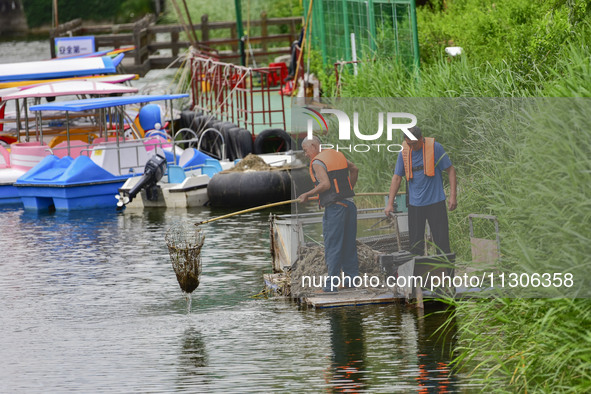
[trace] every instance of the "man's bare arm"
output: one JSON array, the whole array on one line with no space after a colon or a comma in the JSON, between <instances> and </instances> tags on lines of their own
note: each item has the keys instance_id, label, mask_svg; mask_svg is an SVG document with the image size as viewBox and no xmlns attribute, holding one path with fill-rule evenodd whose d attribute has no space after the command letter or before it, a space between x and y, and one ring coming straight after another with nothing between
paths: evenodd
<instances>
[{"instance_id":1,"label":"man's bare arm","mask_svg":"<svg viewBox=\"0 0 591 394\"><path fill-rule=\"evenodd\" d=\"M384 211L387 217L390 213L394 212L394 203L396 195L398 192L401 183L402 177L396 174L394 174L391 183L389 193L388 204Z\"/></svg>"},{"instance_id":2,"label":"man's bare arm","mask_svg":"<svg viewBox=\"0 0 591 394\"><path fill-rule=\"evenodd\" d=\"M457 206L457 181L455 167L454 169L453 165L444 170L449 174L450 190L450 194L449 198L448 207L449 211L455 210Z\"/></svg>"}]
</instances>

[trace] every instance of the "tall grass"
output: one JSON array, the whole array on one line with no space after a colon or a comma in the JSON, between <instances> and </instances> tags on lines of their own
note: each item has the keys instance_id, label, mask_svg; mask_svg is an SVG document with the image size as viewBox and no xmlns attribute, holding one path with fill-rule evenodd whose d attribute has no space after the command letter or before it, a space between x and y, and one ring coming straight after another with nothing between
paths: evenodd
<instances>
[{"instance_id":1,"label":"tall grass","mask_svg":"<svg viewBox=\"0 0 591 394\"><path fill-rule=\"evenodd\" d=\"M244 28L246 30L249 20L259 20L262 12L266 12L268 18L272 18L292 16L301 16L303 12L298 0L279 0L275 1L255 0L241 1L242 16ZM202 15L207 14L209 22L227 22L236 20L235 0L220 0L216 1L198 0L186 0L187 5L192 21L196 24L200 23ZM178 22L177 16L175 10L168 0L165 9L164 21L168 23ZM183 7L182 2L178 1L179 6Z\"/></svg>"},{"instance_id":2,"label":"tall grass","mask_svg":"<svg viewBox=\"0 0 591 394\"><path fill-rule=\"evenodd\" d=\"M256 26L250 22L261 20L263 12L267 19L296 16L300 16L304 13L302 7L298 0L278 0L274 1L256 0L241 1L241 11L243 31L246 37L255 37L263 35L261 24ZM202 24L202 17L207 16L208 23L237 21L237 12L234 0L219 0L215 1L197 0L186 0L191 22L195 25ZM167 1L164 14L159 20L163 23L179 23L179 17L171 1ZM231 37L231 33L239 34L236 29L232 30L228 28L209 30L209 40L222 39L227 39ZM268 25L266 34L273 35L289 33L289 25ZM246 40L246 48L249 65L254 65L250 50L261 48L261 44L250 40ZM231 49L230 45L211 44L212 48L219 51ZM177 1L184 21L189 23L182 1ZM285 42L277 41L267 42L268 47L289 46ZM202 31L198 28L195 32L198 40L203 40ZM187 40L186 34L182 31L181 38ZM272 61L270 57L264 61ZM258 59L259 65L262 60Z\"/></svg>"},{"instance_id":3,"label":"tall grass","mask_svg":"<svg viewBox=\"0 0 591 394\"><path fill-rule=\"evenodd\" d=\"M587 225L591 222L591 136L587 114L591 108L589 100L571 99L552 99L549 103L553 109L537 118L520 120L523 126L520 133L496 133L501 138L487 149L481 144L472 145L473 155L472 188L459 200L473 207L478 204L498 217L502 233L502 253L505 265L511 272L573 272L576 282L589 297L588 263L591 252L591 234ZM500 381L507 391L561 391L584 392L589 390L591 371L591 302L587 299L500 299L477 303L457 303L457 312L464 317L461 325L458 365L474 369L473 376L484 379L489 388L497 388ZM455 227L451 229L453 238L464 232ZM561 124L568 124L566 131ZM463 215L468 212L460 208Z\"/></svg>"},{"instance_id":4,"label":"tall grass","mask_svg":"<svg viewBox=\"0 0 591 394\"><path fill-rule=\"evenodd\" d=\"M562 45L556 57L557 61L542 68L532 67L526 74L509 62L499 61L474 65L468 58L448 60L440 59L423 67L418 75L392 62L378 61L364 64L358 76L344 75L342 93L347 97L447 97L448 108L436 101L422 101L441 113L441 119L419 117L428 132L444 145L457 169L459 181L458 209L449 215L452 249L465 261L471 260L466 216L470 213L487 213L496 215L500 222L503 265L513 272L575 272L575 281L588 296L590 287L588 269L591 253L591 143L591 100L576 97L589 97L591 90L591 51L587 42L591 32L586 22L581 22L578 32ZM459 329L456 366L468 372L467 379L484 385L486 390L517 392L589 392L591 388L591 300L563 297L550 299L501 298L455 303ZM360 188L369 176L369 183L389 183L393 161L375 156L360 162ZM464 116L461 122L453 123L454 116ZM474 99L453 101L461 96ZM418 111L429 113L417 104Z\"/></svg>"},{"instance_id":5,"label":"tall grass","mask_svg":"<svg viewBox=\"0 0 591 394\"><path fill-rule=\"evenodd\" d=\"M342 87L341 96L346 97L519 97L535 95L542 89L543 85L517 72L506 63L502 62L494 65L488 63L477 65L470 61L469 57L454 58L440 58L437 62L423 65L420 72L414 72L395 60L391 61L365 61L361 72L356 78L350 73L345 73L342 77Z\"/></svg>"}]
</instances>

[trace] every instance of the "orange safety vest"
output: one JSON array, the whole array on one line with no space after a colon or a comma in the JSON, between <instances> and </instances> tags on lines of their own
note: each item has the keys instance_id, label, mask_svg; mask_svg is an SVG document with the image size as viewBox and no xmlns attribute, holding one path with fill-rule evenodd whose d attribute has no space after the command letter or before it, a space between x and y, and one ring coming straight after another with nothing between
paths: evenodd
<instances>
[{"instance_id":1,"label":"orange safety vest","mask_svg":"<svg viewBox=\"0 0 591 394\"><path fill-rule=\"evenodd\" d=\"M434 148L435 138L427 137L423 137L423 166L424 174L431 177L435 175L435 159ZM412 167L413 167L411 150L405 140L402 144L403 147L402 154L406 179L409 180L413 178L413 174Z\"/></svg>"},{"instance_id":2,"label":"orange safety vest","mask_svg":"<svg viewBox=\"0 0 591 394\"><path fill-rule=\"evenodd\" d=\"M322 207L326 205L355 195L350 182L347 160L343 154L332 149L327 149L322 151L310 162L310 175L312 180L315 185L319 184L313 169L313 163L316 159L320 161L326 166L330 184L330 189L324 192L319 194L319 202Z\"/></svg>"}]
</instances>

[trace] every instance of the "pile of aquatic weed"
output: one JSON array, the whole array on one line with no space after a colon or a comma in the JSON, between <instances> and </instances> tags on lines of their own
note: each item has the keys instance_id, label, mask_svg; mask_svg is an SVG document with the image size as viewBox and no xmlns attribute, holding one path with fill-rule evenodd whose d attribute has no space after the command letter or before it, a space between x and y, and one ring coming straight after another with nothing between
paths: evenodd
<instances>
[{"instance_id":1,"label":"pile of aquatic weed","mask_svg":"<svg viewBox=\"0 0 591 394\"><path fill-rule=\"evenodd\" d=\"M320 245L315 245L311 246L304 246L299 249L299 257L292 267L288 274L291 285L291 297L297 298L304 294L316 291L321 290L321 287L315 288L302 287L302 276L321 278L327 276L327 270L324 253L324 247ZM359 263L359 271L361 278L366 274L368 277L373 276L379 277L382 284L384 279L384 274L380 266L378 259L379 253L363 243L357 242L357 248Z\"/></svg>"}]
</instances>

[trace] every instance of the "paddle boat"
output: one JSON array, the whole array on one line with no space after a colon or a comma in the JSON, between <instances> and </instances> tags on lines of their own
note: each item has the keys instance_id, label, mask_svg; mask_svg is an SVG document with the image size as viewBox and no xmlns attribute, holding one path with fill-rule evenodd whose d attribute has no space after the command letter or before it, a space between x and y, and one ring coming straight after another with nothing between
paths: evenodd
<instances>
[{"instance_id":1,"label":"paddle boat","mask_svg":"<svg viewBox=\"0 0 591 394\"><path fill-rule=\"evenodd\" d=\"M147 161L155 155L176 157L177 153L172 145L172 150L166 153L166 142L148 135L143 139L135 130L134 121L125 115L124 106L160 101L169 102L172 113L172 100L188 97L185 93L177 95L141 95L118 97L107 97L72 101L56 102L31 106L30 111L64 111L68 120L70 113L82 113L86 111L99 111L100 128L103 132L89 144L80 143L70 138L68 122L66 122L66 142L68 154L73 149L82 148L77 158L66 156L61 158L54 154L48 156L14 183L25 208L39 211L50 210L79 210L116 207L117 201L114 197L118 190L129 178L142 175ZM117 121L117 127L114 131L106 126L105 112L111 112L114 116L108 121L113 122ZM126 137L125 127L130 127L134 138Z\"/></svg>"},{"instance_id":2,"label":"paddle boat","mask_svg":"<svg viewBox=\"0 0 591 394\"><path fill-rule=\"evenodd\" d=\"M210 180L215 174L234 166L234 162L226 160L218 160L194 148L184 149L176 165L167 165L167 171L161 178L157 178L158 171L148 173L147 169L151 168L166 160L165 158L146 165L145 176L129 178L121 188L116 196L119 208L124 206L128 209L159 208L183 208L198 207L208 205L209 199L207 190Z\"/></svg>"},{"instance_id":3,"label":"paddle boat","mask_svg":"<svg viewBox=\"0 0 591 394\"><path fill-rule=\"evenodd\" d=\"M141 209L151 207L187 208L208 205L220 207L247 207L289 199L295 187L304 191L310 182L308 171L299 158L290 151L252 155L253 140L249 132L230 123L217 121L211 116L192 113L181 124L189 127L178 130L177 135L188 133L198 137L196 147L185 148L176 165L168 165L168 176L157 178L164 170L148 171L152 168L156 168L162 160L149 163L142 178L130 178L119 191L117 196L119 208L125 206L131 209ZM201 150L205 144L207 149Z\"/></svg>"},{"instance_id":4,"label":"paddle boat","mask_svg":"<svg viewBox=\"0 0 591 394\"><path fill-rule=\"evenodd\" d=\"M217 173L234 166L234 161L229 161L223 149L220 157L216 158L200 150L202 138L210 133L216 133L224 146L224 135L215 129L209 129L207 133L201 132L199 136L191 128L180 128L172 139L156 130L162 122L159 108L145 106L140 114L140 127L144 129L153 129L145 133L147 137L156 137L172 142L172 147L177 156L173 157L170 151L163 151L168 157L158 158L154 157L148 162L141 178L135 177L128 179L116 196L119 208L140 209L152 207L161 207L182 208L204 206L209 202L207 187L212 176ZM177 144L189 143L184 150L180 148ZM183 140L186 135L194 138ZM162 166L166 166L167 170L165 174Z\"/></svg>"},{"instance_id":5,"label":"paddle boat","mask_svg":"<svg viewBox=\"0 0 591 394\"><path fill-rule=\"evenodd\" d=\"M137 92L136 88L110 83L94 81L76 80L33 85L28 87L7 88L0 90L0 97L3 106L10 101L15 101L18 109L19 100L23 100L25 104L25 128L24 132L20 130L21 123L20 110L17 111L14 131L6 131L0 134L0 140L7 144L0 144L0 206L6 205L21 204L21 200L16 189L13 185L16 180L39 163L52 152L60 158L68 155L73 158L79 157L84 143L90 143L93 138L97 136L98 129L92 129L88 127L63 129L63 127L43 128L41 123L36 122L34 130L30 127L27 102L30 98L38 101L43 97L50 98L72 95L103 95L133 93ZM11 123L4 121L3 126Z\"/></svg>"},{"instance_id":6,"label":"paddle boat","mask_svg":"<svg viewBox=\"0 0 591 394\"><path fill-rule=\"evenodd\" d=\"M43 97L50 101L57 97L70 95L82 98L93 96L108 95L122 93L136 93L137 89L117 84L136 78L136 74L123 74L125 75L102 76L100 77L56 80L51 82L34 83L8 88L0 89L0 140L7 144L20 141L19 133L23 119L25 123L25 133L27 133L29 124L28 103L29 99L34 99L34 103L38 104ZM12 113L6 113L7 103L14 100L16 110ZM21 114L20 100L23 100L22 107L24 114ZM14 132L9 132L11 124ZM28 140L28 133L24 137Z\"/></svg>"},{"instance_id":7,"label":"paddle boat","mask_svg":"<svg viewBox=\"0 0 591 394\"><path fill-rule=\"evenodd\" d=\"M97 82L116 83L122 83L131 80L135 80L139 79L139 74L115 74L105 75L99 74L101 75L90 75L75 77L56 78L32 80L11 81L7 82L0 82L0 89L11 88L27 88L33 85L48 83L69 81L92 80Z\"/></svg>"},{"instance_id":8,"label":"paddle boat","mask_svg":"<svg viewBox=\"0 0 591 394\"><path fill-rule=\"evenodd\" d=\"M69 59L59 59L40 61L0 64L0 83L3 83L2 88L9 87L13 87L20 84L24 81L55 79L59 78L76 77L103 74L113 74L117 72L116 68L123 58L124 54L120 54L113 58L109 56Z\"/></svg>"},{"instance_id":9,"label":"paddle boat","mask_svg":"<svg viewBox=\"0 0 591 394\"><path fill-rule=\"evenodd\" d=\"M256 206L262 204L290 199L294 185L304 191L310 183L308 170L292 152L256 155L250 154L245 158L232 161L225 159L219 160L192 147L184 150L178 161L178 165L168 165L167 175L162 168L158 171L150 170L166 162L165 158L155 160L147 164L142 177L129 178L119 190L117 206L132 209L155 208L186 208L208 206L231 208Z\"/></svg>"}]
</instances>

